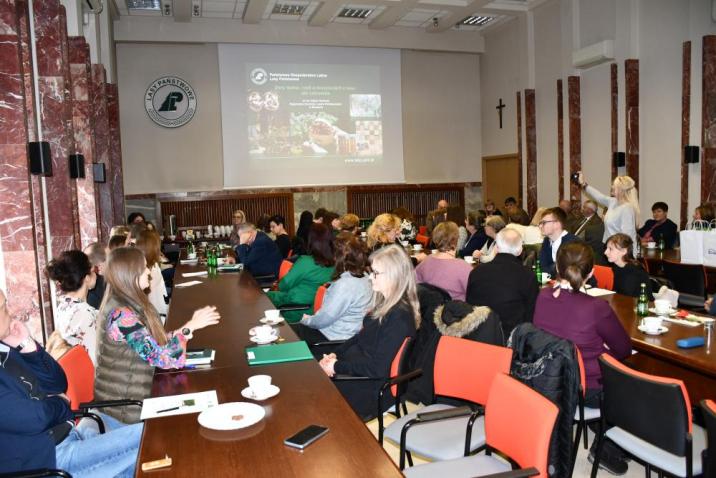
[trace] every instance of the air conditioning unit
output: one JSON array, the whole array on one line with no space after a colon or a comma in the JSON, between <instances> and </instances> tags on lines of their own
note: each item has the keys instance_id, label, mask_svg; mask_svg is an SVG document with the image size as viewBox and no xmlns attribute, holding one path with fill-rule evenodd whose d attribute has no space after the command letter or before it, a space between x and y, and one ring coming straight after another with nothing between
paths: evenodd
<instances>
[{"instance_id":1,"label":"air conditioning unit","mask_svg":"<svg viewBox=\"0 0 716 478\"><path fill-rule=\"evenodd\" d=\"M99 14L103 11L103 0L84 0L83 7L84 13Z\"/></svg>"},{"instance_id":2,"label":"air conditioning unit","mask_svg":"<svg viewBox=\"0 0 716 478\"><path fill-rule=\"evenodd\" d=\"M613 40L604 40L604 41L585 47L573 52L573 65L575 68L584 69L592 67L605 62L612 61L614 58L614 49Z\"/></svg>"}]
</instances>

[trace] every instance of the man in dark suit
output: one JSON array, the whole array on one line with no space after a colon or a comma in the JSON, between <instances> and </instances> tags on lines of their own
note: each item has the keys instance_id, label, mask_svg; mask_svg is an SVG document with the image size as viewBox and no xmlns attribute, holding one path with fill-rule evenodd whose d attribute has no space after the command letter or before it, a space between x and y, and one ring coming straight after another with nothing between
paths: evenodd
<instances>
[{"instance_id":1,"label":"man in dark suit","mask_svg":"<svg viewBox=\"0 0 716 478\"><path fill-rule=\"evenodd\" d=\"M554 207L545 212L539 224L540 230L545 237L542 246L539 259L542 272L548 272L552 277L556 277L556 265L555 267L556 256L560 246L580 239L566 230L566 225L567 217L564 211L558 207Z\"/></svg>"},{"instance_id":2,"label":"man in dark suit","mask_svg":"<svg viewBox=\"0 0 716 478\"><path fill-rule=\"evenodd\" d=\"M668 205L663 202L655 202L652 208L653 219L647 220L643 227L638 230L638 235L642 244L646 245L650 241L657 242L663 238L666 250L673 248L678 236L678 228L676 224L667 217L668 209Z\"/></svg>"},{"instance_id":3,"label":"man in dark suit","mask_svg":"<svg viewBox=\"0 0 716 478\"><path fill-rule=\"evenodd\" d=\"M438 224L447 220L447 212L449 205L448 201L442 198L437 204L437 208L434 210L429 212L426 218L426 225L428 234L431 234L434 227L438 225Z\"/></svg>"},{"instance_id":4,"label":"man in dark suit","mask_svg":"<svg viewBox=\"0 0 716 478\"><path fill-rule=\"evenodd\" d=\"M597 213L598 206L593 200L588 200L583 203L582 208L583 218L576 228L574 234L582 240L592 248L594 254L595 262L601 264L605 264L604 252L605 246L603 242L604 228L604 224L602 219Z\"/></svg>"},{"instance_id":5,"label":"man in dark suit","mask_svg":"<svg viewBox=\"0 0 716 478\"><path fill-rule=\"evenodd\" d=\"M530 224L530 218L527 212L522 208L517 205L517 200L513 197L508 197L504 203L508 220L510 222L520 224L526 226Z\"/></svg>"},{"instance_id":6,"label":"man in dark suit","mask_svg":"<svg viewBox=\"0 0 716 478\"><path fill-rule=\"evenodd\" d=\"M522 236L517 230L505 228L496 235L496 242L497 254L491 262L485 263L474 269L469 276L466 292L466 302L478 306L488 306L498 314L505 336L509 336L513 328L523 322L531 322L539 289L536 278L531 271L522 264L519 257L522 251Z\"/></svg>"},{"instance_id":7,"label":"man in dark suit","mask_svg":"<svg viewBox=\"0 0 716 478\"><path fill-rule=\"evenodd\" d=\"M255 276L278 275L279 268L283 258L280 251L274 241L262 231L258 231L254 225L250 223L244 223L238 227L239 243L236 249L237 255L244 268L250 272Z\"/></svg>"}]
</instances>

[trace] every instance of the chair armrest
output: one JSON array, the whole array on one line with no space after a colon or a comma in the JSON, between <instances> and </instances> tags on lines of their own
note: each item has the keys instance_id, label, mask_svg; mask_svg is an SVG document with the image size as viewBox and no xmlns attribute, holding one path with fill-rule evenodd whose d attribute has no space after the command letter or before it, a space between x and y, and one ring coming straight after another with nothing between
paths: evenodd
<instances>
[{"instance_id":1,"label":"chair armrest","mask_svg":"<svg viewBox=\"0 0 716 478\"><path fill-rule=\"evenodd\" d=\"M282 311L293 311L308 310L312 307L311 306L310 304L284 304L286 305L279 306L278 309Z\"/></svg>"},{"instance_id":2,"label":"chair armrest","mask_svg":"<svg viewBox=\"0 0 716 478\"><path fill-rule=\"evenodd\" d=\"M94 413L81 410L73 410L72 412L75 418L88 418L94 421L97 425L100 434L105 434L105 427L103 422L100 416Z\"/></svg>"},{"instance_id":3,"label":"chair armrest","mask_svg":"<svg viewBox=\"0 0 716 478\"><path fill-rule=\"evenodd\" d=\"M332 378L333 381L373 381L384 380L384 378L376 378L363 376L343 375L334 375Z\"/></svg>"},{"instance_id":4,"label":"chair armrest","mask_svg":"<svg viewBox=\"0 0 716 478\"><path fill-rule=\"evenodd\" d=\"M0 473L0 478L38 478L54 476L62 477L67 478L71 478L71 475L64 470L43 468L45 469L38 469L25 471L5 473Z\"/></svg>"},{"instance_id":5,"label":"chair armrest","mask_svg":"<svg viewBox=\"0 0 716 478\"><path fill-rule=\"evenodd\" d=\"M253 278L257 281L275 281L277 278L275 274L265 274L263 275L253 275Z\"/></svg>"},{"instance_id":6,"label":"chair armrest","mask_svg":"<svg viewBox=\"0 0 716 478\"><path fill-rule=\"evenodd\" d=\"M389 378L386 383L386 386L390 386L398 384L405 382L422 375L423 371L422 369L417 369L407 373L393 377Z\"/></svg>"},{"instance_id":7,"label":"chair armrest","mask_svg":"<svg viewBox=\"0 0 716 478\"><path fill-rule=\"evenodd\" d=\"M497 473L488 475L484 475L484 478L523 478L535 476L539 474L539 472L536 468L532 467L528 468Z\"/></svg>"},{"instance_id":8,"label":"chair armrest","mask_svg":"<svg viewBox=\"0 0 716 478\"><path fill-rule=\"evenodd\" d=\"M142 401L138 400L126 399L121 400L117 400L95 401L91 402L81 403L79 405L80 410L83 410L91 408L105 408L119 406L126 406L131 405L142 406Z\"/></svg>"},{"instance_id":9,"label":"chair armrest","mask_svg":"<svg viewBox=\"0 0 716 478\"><path fill-rule=\"evenodd\" d=\"M416 416L418 422L427 422L459 417L464 416L470 416L475 412L468 406L459 407L431 412L418 413Z\"/></svg>"}]
</instances>

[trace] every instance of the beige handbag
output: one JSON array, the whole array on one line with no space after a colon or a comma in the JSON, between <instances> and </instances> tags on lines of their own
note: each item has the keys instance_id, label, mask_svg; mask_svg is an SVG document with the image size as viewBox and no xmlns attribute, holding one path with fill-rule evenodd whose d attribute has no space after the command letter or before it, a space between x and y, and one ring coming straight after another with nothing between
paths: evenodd
<instances>
[{"instance_id":1,"label":"beige handbag","mask_svg":"<svg viewBox=\"0 0 716 478\"><path fill-rule=\"evenodd\" d=\"M46 351L56 360L59 360L65 353L69 351L72 347L61 335L56 329L49 337L45 346Z\"/></svg>"}]
</instances>

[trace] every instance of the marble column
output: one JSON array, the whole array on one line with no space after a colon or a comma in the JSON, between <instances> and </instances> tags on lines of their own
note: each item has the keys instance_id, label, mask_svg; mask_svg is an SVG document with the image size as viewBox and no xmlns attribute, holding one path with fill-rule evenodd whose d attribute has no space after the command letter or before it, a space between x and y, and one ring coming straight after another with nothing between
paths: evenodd
<instances>
[{"instance_id":1,"label":"marble column","mask_svg":"<svg viewBox=\"0 0 716 478\"><path fill-rule=\"evenodd\" d=\"M614 160L614 155L618 150L618 66L615 62L610 65L611 99L611 149L612 155L610 159L611 165L611 179L614 180L618 174L618 167Z\"/></svg>"},{"instance_id":2,"label":"marble column","mask_svg":"<svg viewBox=\"0 0 716 478\"><path fill-rule=\"evenodd\" d=\"M564 182L564 136L563 132L564 124L563 99L563 83L562 79L557 79L557 146L558 178L558 196L559 200L565 199Z\"/></svg>"},{"instance_id":3,"label":"marble column","mask_svg":"<svg viewBox=\"0 0 716 478\"><path fill-rule=\"evenodd\" d=\"M691 112L690 108L691 72L691 41L685 41L682 47L682 100L681 123L681 153L680 157L681 163L680 206L680 228L685 229L689 217L688 206L688 187L689 165L685 163L685 146L689 144L690 128L690 116Z\"/></svg>"},{"instance_id":4,"label":"marble column","mask_svg":"<svg viewBox=\"0 0 716 478\"><path fill-rule=\"evenodd\" d=\"M536 114L535 89L527 89L524 91L525 99L525 123L526 141L525 139L527 178L527 210L531 217L536 212L537 206L537 162L536 139Z\"/></svg>"},{"instance_id":5,"label":"marble column","mask_svg":"<svg viewBox=\"0 0 716 478\"><path fill-rule=\"evenodd\" d=\"M637 187L639 186L639 60L633 59L625 60L625 116L626 138L626 174L634 180Z\"/></svg>"},{"instance_id":6,"label":"marble column","mask_svg":"<svg viewBox=\"0 0 716 478\"><path fill-rule=\"evenodd\" d=\"M581 100L580 77L576 76L568 76L568 102L569 154L570 176L575 173L581 171L582 167L581 162ZM581 187L570 180L570 198L573 208L579 208L581 201Z\"/></svg>"},{"instance_id":7,"label":"marble column","mask_svg":"<svg viewBox=\"0 0 716 478\"><path fill-rule=\"evenodd\" d=\"M95 162L105 164L106 182L96 184L99 194L99 206L98 210L99 216L100 240L106 243L109 239L109 233L114 221L112 202L110 152L109 127L107 104L107 97L105 93L105 71L103 65L92 64L92 73L91 98L93 119L95 148L94 152Z\"/></svg>"},{"instance_id":8,"label":"marble column","mask_svg":"<svg viewBox=\"0 0 716 478\"><path fill-rule=\"evenodd\" d=\"M118 88L116 84L106 84L105 87L107 99L107 109L109 132L109 151L110 173L108 181L111 185L112 192L113 224L123 224L126 220L124 204L123 179L122 169L121 146L119 111Z\"/></svg>"},{"instance_id":9,"label":"marble column","mask_svg":"<svg viewBox=\"0 0 716 478\"><path fill-rule=\"evenodd\" d=\"M27 142L34 139L34 125L31 90L26 90L26 80L32 68L26 51L28 25L27 6L24 1L0 0L0 159L0 201L2 213L0 217L0 237L2 241L2 257L4 281L11 316L27 319L32 336L38 340L43 341L41 279L37 264L38 248L35 232L34 209L43 207L39 198L33 203L32 185L28 169Z\"/></svg>"},{"instance_id":10,"label":"marble column","mask_svg":"<svg viewBox=\"0 0 716 478\"><path fill-rule=\"evenodd\" d=\"M79 246L79 232L76 184L69 177L68 156L74 148L74 140L71 130L72 113L69 92L69 63L67 56L66 22L64 9L57 0L48 0L34 3L38 77L37 81L42 108L41 115L41 126L44 140L49 142L51 147L53 176L46 178L46 187L48 218L53 256Z\"/></svg>"},{"instance_id":11,"label":"marble column","mask_svg":"<svg viewBox=\"0 0 716 478\"><path fill-rule=\"evenodd\" d=\"M519 177L518 181L519 187L519 196L518 201L521 206L524 207L523 188L523 157L522 134L522 109L521 94L518 90L516 93L516 110L517 132L517 146L518 168L518 173Z\"/></svg>"},{"instance_id":12,"label":"marble column","mask_svg":"<svg viewBox=\"0 0 716 478\"><path fill-rule=\"evenodd\" d=\"M702 83L702 143L703 153L702 158L701 191L702 202L709 202L716 201L716 35L708 35L703 37L703 47L702 66L703 70Z\"/></svg>"},{"instance_id":13,"label":"marble column","mask_svg":"<svg viewBox=\"0 0 716 478\"><path fill-rule=\"evenodd\" d=\"M81 247L85 247L89 244L98 240L97 211L95 203L95 189L94 185L92 163L94 159L94 148L92 130L89 95L91 83L91 70L89 52L89 46L83 37L71 37L69 41L70 70L72 85L72 112L75 152L83 155L85 162L84 168L85 178L76 180Z\"/></svg>"}]
</instances>

